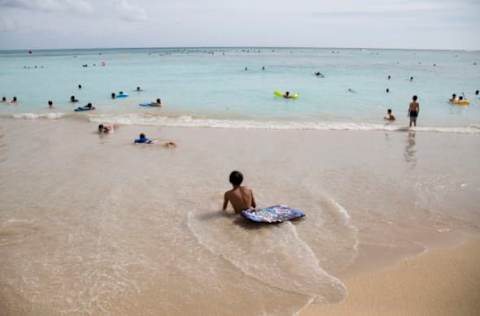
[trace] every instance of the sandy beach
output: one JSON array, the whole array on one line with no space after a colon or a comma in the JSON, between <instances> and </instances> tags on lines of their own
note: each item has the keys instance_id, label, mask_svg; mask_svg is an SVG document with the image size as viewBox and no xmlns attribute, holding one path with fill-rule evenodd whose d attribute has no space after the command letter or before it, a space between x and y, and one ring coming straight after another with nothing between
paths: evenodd
<instances>
[{"instance_id":1,"label":"sandy beach","mask_svg":"<svg viewBox=\"0 0 480 316\"><path fill-rule=\"evenodd\" d=\"M480 188L478 157L479 139L477 134L414 132L372 132L162 127L142 126L120 126L112 135L98 136L95 124L79 117L57 120L1 119L0 124L0 296L0 309L4 315L186 315L278 315L338 313L389 314L451 314L453 305L462 304L461 315L469 315L479 294L473 290L478 283L478 241L459 247L465 241L479 236L478 192ZM304 210L307 216L299 221L267 226L252 225L241 218L220 213L223 192L229 188L228 173L239 168L245 175L245 184L253 189L259 206L286 204ZM159 145L132 145L140 131L157 140ZM171 150L161 146L165 141L175 141L179 147ZM450 270L459 272L443 277Z\"/></svg>"},{"instance_id":2,"label":"sandy beach","mask_svg":"<svg viewBox=\"0 0 480 316\"><path fill-rule=\"evenodd\" d=\"M480 241L477 239L455 248L436 249L413 258L405 259L390 267L373 272L365 273L347 279L346 284L349 294L343 303L329 305L311 305L301 314L302 316L315 315L471 315L477 315L480 308Z\"/></svg>"}]
</instances>

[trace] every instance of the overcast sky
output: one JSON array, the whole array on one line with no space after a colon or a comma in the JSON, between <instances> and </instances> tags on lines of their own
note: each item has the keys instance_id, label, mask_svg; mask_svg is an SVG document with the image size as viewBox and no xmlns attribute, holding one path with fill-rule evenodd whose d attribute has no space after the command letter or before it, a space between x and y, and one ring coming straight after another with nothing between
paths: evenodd
<instances>
[{"instance_id":1,"label":"overcast sky","mask_svg":"<svg viewBox=\"0 0 480 316\"><path fill-rule=\"evenodd\" d=\"M213 46L286 46L396 48L447 49L480 49L480 0L239 0L235 1L223 0L0 0L0 49L132 47Z\"/></svg>"}]
</instances>

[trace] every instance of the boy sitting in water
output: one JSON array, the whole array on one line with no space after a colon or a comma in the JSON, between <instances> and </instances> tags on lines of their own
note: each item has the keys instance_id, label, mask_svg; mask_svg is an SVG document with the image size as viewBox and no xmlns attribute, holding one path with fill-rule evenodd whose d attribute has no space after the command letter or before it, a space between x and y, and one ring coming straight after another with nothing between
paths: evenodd
<instances>
[{"instance_id":1,"label":"boy sitting in water","mask_svg":"<svg viewBox=\"0 0 480 316\"><path fill-rule=\"evenodd\" d=\"M383 118L386 120L391 121L395 121L396 118L395 117L393 114L391 109L388 109L387 111L387 115Z\"/></svg>"},{"instance_id":2,"label":"boy sitting in water","mask_svg":"<svg viewBox=\"0 0 480 316\"><path fill-rule=\"evenodd\" d=\"M227 211L226 210L229 201L232 205L234 210L237 214L245 210L256 207L256 203L253 195L253 191L245 186L240 186L243 181L243 176L241 172L237 171L232 171L229 177L229 180L233 187L234 188L226 192L224 196L223 211Z\"/></svg>"}]
</instances>

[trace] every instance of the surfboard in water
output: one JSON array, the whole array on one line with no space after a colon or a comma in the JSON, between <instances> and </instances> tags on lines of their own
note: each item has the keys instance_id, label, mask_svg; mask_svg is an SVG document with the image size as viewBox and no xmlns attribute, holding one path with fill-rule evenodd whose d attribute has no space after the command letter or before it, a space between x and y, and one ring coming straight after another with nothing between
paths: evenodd
<instances>
[{"instance_id":1,"label":"surfboard in water","mask_svg":"<svg viewBox=\"0 0 480 316\"><path fill-rule=\"evenodd\" d=\"M279 223L284 221L291 220L305 216L305 214L300 210L283 205L276 205L265 208L257 209L252 209L246 210L241 212L241 215L250 220L255 222L272 223Z\"/></svg>"}]
</instances>

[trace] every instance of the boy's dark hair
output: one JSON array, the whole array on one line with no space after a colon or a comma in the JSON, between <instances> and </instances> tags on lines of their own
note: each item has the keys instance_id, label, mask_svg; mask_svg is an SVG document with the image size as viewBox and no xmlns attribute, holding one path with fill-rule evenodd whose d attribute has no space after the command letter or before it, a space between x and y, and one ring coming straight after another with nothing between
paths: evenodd
<instances>
[{"instance_id":1,"label":"boy's dark hair","mask_svg":"<svg viewBox=\"0 0 480 316\"><path fill-rule=\"evenodd\" d=\"M243 181L243 176L241 172L237 171L232 171L229 177L229 180L231 184L235 186L239 186Z\"/></svg>"},{"instance_id":2,"label":"boy's dark hair","mask_svg":"<svg viewBox=\"0 0 480 316\"><path fill-rule=\"evenodd\" d=\"M415 94L412 99L414 100L412 101L416 101L418 98Z\"/></svg>"},{"instance_id":3,"label":"boy's dark hair","mask_svg":"<svg viewBox=\"0 0 480 316\"><path fill-rule=\"evenodd\" d=\"M388 108L387 113L391 113L392 111L393 110L389 109Z\"/></svg>"}]
</instances>

